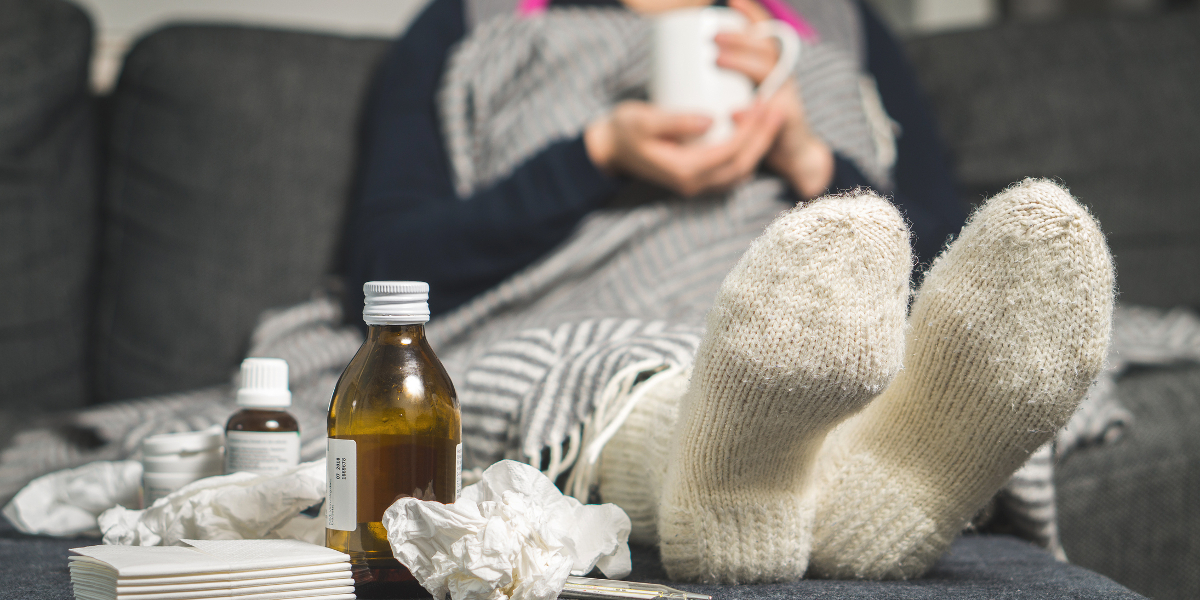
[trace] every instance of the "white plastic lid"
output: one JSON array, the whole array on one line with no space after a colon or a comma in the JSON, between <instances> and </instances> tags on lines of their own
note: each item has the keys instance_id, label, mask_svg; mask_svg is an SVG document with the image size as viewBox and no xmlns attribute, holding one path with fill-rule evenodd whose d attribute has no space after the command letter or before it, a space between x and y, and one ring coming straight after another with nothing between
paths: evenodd
<instances>
[{"instance_id":1,"label":"white plastic lid","mask_svg":"<svg viewBox=\"0 0 1200 600\"><path fill-rule=\"evenodd\" d=\"M426 282L406 281L372 281L365 284L363 289L365 297L363 316L365 323L369 325L390 325L426 323L429 319L428 297L429 287Z\"/></svg>"},{"instance_id":2,"label":"white plastic lid","mask_svg":"<svg viewBox=\"0 0 1200 600\"><path fill-rule=\"evenodd\" d=\"M205 430L194 432L155 435L145 438L142 443L143 454L148 456L180 453L187 452L201 452L221 447L224 439L223 431L218 425Z\"/></svg>"},{"instance_id":3,"label":"white plastic lid","mask_svg":"<svg viewBox=\"0 0 1200 600\"><path fill-rule=\"evenodd\" d=\"M292 396L288 386L288 365L285 360L277 358L246 358L241 365L241 386L237 393L237 402L239 406L254 408L284 408L291 406Z\"/></svg>"}]
</instances>

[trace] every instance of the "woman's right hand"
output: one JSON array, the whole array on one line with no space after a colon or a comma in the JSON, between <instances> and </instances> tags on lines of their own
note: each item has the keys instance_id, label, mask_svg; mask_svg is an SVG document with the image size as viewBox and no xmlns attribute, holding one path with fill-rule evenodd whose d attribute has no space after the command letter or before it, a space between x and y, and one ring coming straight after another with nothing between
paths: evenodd
<instances>
[{"instance_id":1,"label":"woman's right hand","mask_svg":"<svg viewBox=\"0 0 1200 600\"><path fill-rule=\"evenodd\" d=\"M798 83L792 78L766 101L786 115L785 123L775 144L767 156L767 164L789 181L801 198L812 199L825 192L832 180L834 172L834 159L832 150L809 126ZM714 39L719 49L717 66L741 72L757 85L761 84L775 67L779 52L774 39L744 32L721 32ZM771 14L755 0L729 0L728 5L744 15L750 23L758 23L771 19Z\"/></svg>"},{"instance_id":2,"label":"woman's right hand","mask_svg":"<svg viewBox=\"0 0 1200 600\"><path fill-rule=\"evenodd\" d=\"M760 103L738 116L734 135L726 141L714 144L691 143L711 126L711 119L702 115L669 113L641 101L626 101L617 105L611 113L588 126L583 139L590 158L599 169L610 174L621 173L641 178L663 186L685 196L728 189L750 177L771 147L788 115L771 103Z\"/></svg>"}]
</instances>

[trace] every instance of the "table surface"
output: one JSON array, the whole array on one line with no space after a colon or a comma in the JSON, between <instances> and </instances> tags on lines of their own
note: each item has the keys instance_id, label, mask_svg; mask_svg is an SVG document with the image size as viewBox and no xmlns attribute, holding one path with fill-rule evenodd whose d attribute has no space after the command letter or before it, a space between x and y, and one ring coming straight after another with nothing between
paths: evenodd
<instances>
[{"instance_id":1,"label":"table surface","mask_svg":"<svg viewBox=\"0 0 1200 600\"><path fill-rule=\"evenodd\" d=\"M790 583L734 586L674 584L667 580L654 549L634 547L631 580L666 583L682 589L710 594L717 600L781 600L785 598L872 599L924 599L945 598L982 599L1053 598L1093 599L1139 599L1143 597L1098 574L1076 566L1057 562L1047 553L1027 543L1008 536L970 536L961 537L925 577L916 580L882 582L862 581L803 580ZM22 535L16 531L0 517L0 600L68 600L72 598L67 563L70 548L96 544L95 539L62 539Z\"/></svg>"}]
</instances>

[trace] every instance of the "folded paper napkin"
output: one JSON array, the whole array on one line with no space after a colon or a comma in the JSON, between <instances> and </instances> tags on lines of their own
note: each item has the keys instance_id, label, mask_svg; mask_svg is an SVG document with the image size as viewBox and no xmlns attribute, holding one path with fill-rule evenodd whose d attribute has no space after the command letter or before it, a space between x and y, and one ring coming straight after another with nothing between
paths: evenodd
<instances>
[{"instance_id":1,"label":"folded paper napkin","mask_svg":"<svg viewBox=\"0 0 1200 600\"><path fill-rule=\"evenodd\" d=\"M273 477L241 472L198 480L158 500L146 510L131 510L118 505L100 514L98 520L105 544L144 546L177 545L184 539L227 539L290 538L319 544L324 542L324 518L306 516L300 512L322 502L325 496L325 463L324 459L307 463Z\"/></svg>"},{"instance_id":2,"label":"folded paper napkin","mask_svg":"<svg viewBox=\"0 0 1200 600\"><path fill-rule=\"evenodd\" d=\"M570 575L584 575L597 567L609 578L625 577L631 568L628 540L631 525L628 516L616 504L586 505L571 497L563 495L545 475L530 465L508 460L496 463L484 471L480 482L464 488L454 504L421 501L414 498L401 498L385 511L383 520L394 555L436 599L445 598L447 593L455 600L554 600Z\"/></svg>"},{"instance_id":3,"label":"folded paper napkin","mask_svg":"<svg viewBox=\"0 0 1200 600\"><path fill-rule=\"evenodd\" d=\"M73 589L77 600L183 600L206 598L236 598L244 600L279 600L297 598L319 598L323 600L353 600L355 596L348 555L324 547L295 540L182 540L190 546L178 547L95 546L73 549L69 565Z\"/></svg>"}]
</instances>

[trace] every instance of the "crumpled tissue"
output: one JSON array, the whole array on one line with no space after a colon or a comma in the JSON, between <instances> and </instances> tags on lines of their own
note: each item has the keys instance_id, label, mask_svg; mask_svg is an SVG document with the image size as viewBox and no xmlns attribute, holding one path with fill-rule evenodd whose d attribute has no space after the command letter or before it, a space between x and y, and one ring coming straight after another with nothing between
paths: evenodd
<instances>
[{"instance_id":1,"label":"crumpled tissue","mask_svg":"<svg viewBox=\"0 0 1200 600\"><path fill-rule=\"evenodd\" d=\"M22 533L68 537L99 533L97 515L116 505L137 506L142 474L142 464L138 461L98 461L75 468L57 471L35 479L22 488L3 509L3 515Z\"/></svg>"},{"instance_id":2,"label":"crumpled tissue","mask_svg":"<svg viewBox=\"0 0 1200 600\"><path fill-rule=\"evenodd\" d=\"M306 463L277 476L264 476L243 472L200 479L158 500L145 510L130 510L118 505L102 513L98 520L105 544L138 545L180 545L184 539L214 540L279 538L300 540L323 545L325 519L299 513L323 501L325 496L325 460Z\"/></svg>"},{"instance_id":3,"label":"crumpled tissue","mask_svg":"<svg viewBox=\"0 0 1200 600\"><path fill-rule=\"evenodd\" d=\"M569 574L585 575L597 566L608 578L620 578L629 574L631 567L628 539L631 527L629 518L616 504L587 505L562 494L547 477L535 468L519 462L507 460L496 463L483 472L481 482L464 488L457 501L449 505L402 497L385 511L383 520L394 555L437 600L449 593L453 600L553 600L563 588Z\"/></svg>"}]
</instances>

